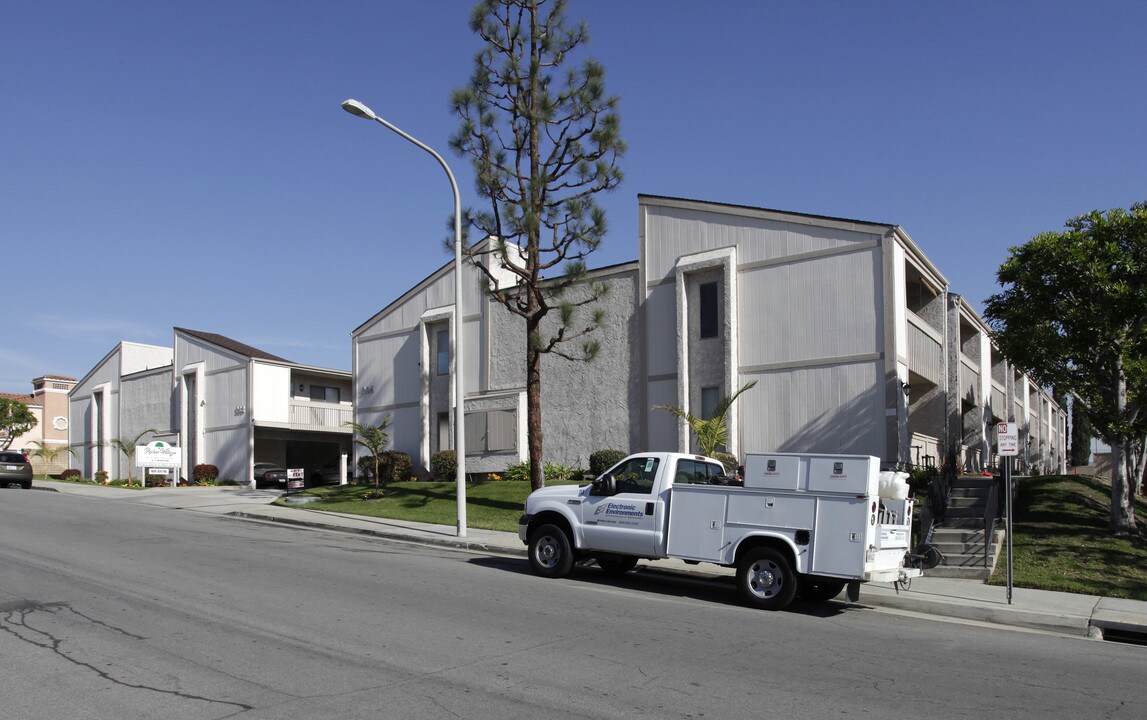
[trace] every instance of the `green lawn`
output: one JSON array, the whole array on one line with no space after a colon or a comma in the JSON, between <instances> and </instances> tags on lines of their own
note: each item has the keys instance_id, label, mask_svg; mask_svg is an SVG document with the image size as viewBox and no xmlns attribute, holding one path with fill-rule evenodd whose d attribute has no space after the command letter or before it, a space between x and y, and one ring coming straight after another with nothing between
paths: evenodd
<instances>
[{"instance_id":1,"label":"green lawn","mask_svg":"<svg viewBox=\"0 0 1147 720\"><path fill-rule=\"evenodd\" d=\"M1110 484L1092 476L1067 475L1025 478L1018 481L1013 528L1015 539L1013 554L1013 580L1014 586L1104 596L1147 600L1147 503L1138 500L1136 516L1140 534L1132 538L1119 538L1109 535ZM996 585L1006 584L1006 556L1002 552L996 571L989 582Z\"/></svg>"},{"instance_id":2,"label":"green lawn","mask_svg":"<svg viewBox=\"0 0 1147 720\"><path fill-rule=\"evenodd\" d=\"M1134 539L1110 537L1107 531L1110 490L1105 482L1089 476L1047 476L1019 481L1015 521L1014 586L1147 600L1147 532ZM416 521L452 526L456 523L455 483L407 482L386 485L381 498L368 499L374 492L373 486L353 485L307 489L306 494L323 498L307 507L359 515ZM491 481L467 484L467 523L469 527L514 532L530 487L527 482ZM1006 567L1002 557L991 584L1006 584ZM1147 529L1147 503L1139 502L1137 515L1141 529Z\"/></svg>"},{"instance_id":3,"label":"green lawn","mask_svg":"<svg viewBox=\"0 0 1147 720\"><path fill-rule=\"evenodd\" d=\"M322 498L306 507L367 516L440 524L454 526L457 520L456 484L452 482L396 482L384 486L382 498L370 498L375 493L372 485L329 486L310 489L304 493ZM517 532L517 522L524 509L524 501L530 490L529 482L520 481L489 481L466 484L467 527L513 532Z\"/></svg>"}]
</instances>

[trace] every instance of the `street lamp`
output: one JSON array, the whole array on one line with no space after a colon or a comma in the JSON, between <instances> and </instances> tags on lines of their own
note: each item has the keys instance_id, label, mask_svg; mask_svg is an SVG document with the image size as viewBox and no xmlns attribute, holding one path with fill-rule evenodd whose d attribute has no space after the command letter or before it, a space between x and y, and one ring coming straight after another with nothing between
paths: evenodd
<instances>
[{"instance_id":1,"label":"street lamp","mask_svg":"<svg viewBox=\"0 0 1147 720\"><path fill-rule=\"evenodd\" d=\"M462 249L460 193L454 176L446 162L436 151L377 115L360 101L348 98L340 106L350 114L379 123L432 155L444 170L450 182L454 197L455 296L453 338L455 353L454 385L455 391L455 442L457 498L457 537L467 537L465 470L464 393L462 313Z\"/></svg>"}]
</instances>

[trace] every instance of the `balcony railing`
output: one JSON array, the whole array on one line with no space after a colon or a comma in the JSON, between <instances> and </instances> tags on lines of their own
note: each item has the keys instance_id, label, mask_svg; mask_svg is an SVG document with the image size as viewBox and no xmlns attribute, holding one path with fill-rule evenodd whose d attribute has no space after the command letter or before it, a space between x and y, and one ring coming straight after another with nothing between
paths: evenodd
<instances>
[{"instance_id":1,"label":"balcony railing","mask_svg":"<svg viewBox=\"0 0 1147 720\"><path fill-rule=\"evenodd\" d=\"M941 334L912 312L907 312L907 331L908 359L910 370L933 383L940 385L943 380L943 346Z\"/></svg>"},{"instance_id":2,"label":"balcony railing","mask_svg":"<svg viewBox=\"0 0 1147 720\"><path fill-rule=\"evenodd\" d=\"M351 431L346 426L347 422L353 420L353 409L349 406L317 402L301 402L291 401L289 409L289 421L292 426L302 429Z\"/></svg>"}]
</instances>

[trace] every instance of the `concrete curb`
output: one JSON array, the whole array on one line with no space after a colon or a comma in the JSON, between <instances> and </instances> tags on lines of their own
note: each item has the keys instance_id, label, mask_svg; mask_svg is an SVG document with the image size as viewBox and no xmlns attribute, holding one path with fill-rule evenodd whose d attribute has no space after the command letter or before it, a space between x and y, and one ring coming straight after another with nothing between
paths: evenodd
<instances>
[{"instance_id":1,"label":"concrete curb","mask_svg":"<svg viewBox=\"0 0 1147 720\"><path fill-rule=\"evenodd\" d=\"M243 519L271 522L313 529L318 529L365 536L472 551L478 551L501 556L526 557L526 551L524 547L519 550L468 539L444 536L438 537L415 534L398 530L383 530L336 525L316 520L305 520L244 511L227 512L225 516Z\"/></svg>"}]
</instances>

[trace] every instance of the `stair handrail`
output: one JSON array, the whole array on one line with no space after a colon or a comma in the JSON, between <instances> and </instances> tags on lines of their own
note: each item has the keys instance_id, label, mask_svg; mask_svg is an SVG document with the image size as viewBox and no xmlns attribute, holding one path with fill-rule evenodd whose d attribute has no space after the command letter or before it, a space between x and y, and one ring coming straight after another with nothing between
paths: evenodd
<instances>
[{"instance_id":1,"label":"stair handrail","mask_svg":"<svg viewBox=\"0 0 1147 720\"><path fill-rule=\"evenodd\" d=\"M984 567L990 567L990 555L994 539L994 531L996 523L1001 514L1000 506L1003 495L1002 489L1003 477L995 474L992 479L984 512Z\"/></svg>"},{"instance_id":2,"label":"stair handrail","mask_svg":"<svg viewBox=\"0 0 1147 720\"><path fill-rule=\"evenodd\" d=\"M921 543L931 543L936 525L942 523L945 519L949 499L956 474L956 460L954 451L950 451L937 476L929 483L924 503L919 514L921 525Z\"/></svg>"}]
</instances>

